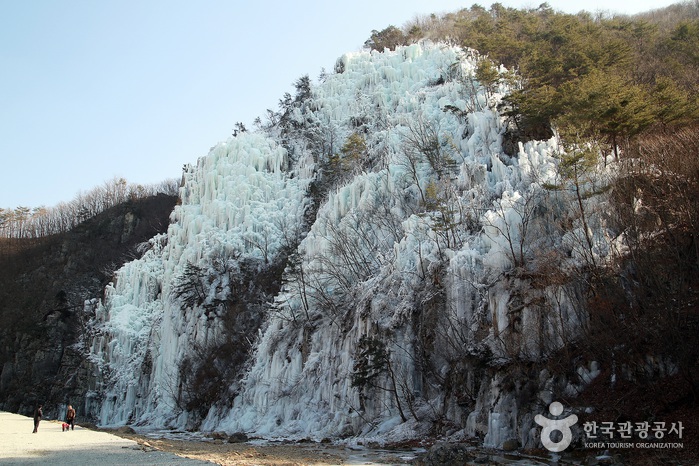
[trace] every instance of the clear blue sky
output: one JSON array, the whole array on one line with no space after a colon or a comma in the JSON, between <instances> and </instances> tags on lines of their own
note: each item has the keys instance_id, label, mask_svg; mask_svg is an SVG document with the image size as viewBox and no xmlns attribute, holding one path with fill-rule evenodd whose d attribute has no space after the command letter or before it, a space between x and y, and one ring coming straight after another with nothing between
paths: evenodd
<instances>
[{"instance_id":1,"label":"clear blue sky","mask_svg":"<svg viewBox=\"0 0 699 466\"><path fill-rule=\"evenodd\" d=\"M450 0L353 0L345 2L310 0L27 0L0 0L0 157L3 177L0 186L0 207L53 207L118 176L132 183L150 184L181 176L181 167L207 154L210 147L228 138L238 120L248 126L268 108L275 109L284 92L293 92L293 82L306 73L315 81L323 68L331 71L337 58L344 53L359 50L373 29L380 30L390 25L401 26L419 14L451 12L475 3ZM670 0L549 0L552 8L570 13L600 10L631 14L677 3ZM499 2L511 7L535 7L544 2L511 0ZM477 2L488 8L494 2Z\"/></svg>"}]
</instances>

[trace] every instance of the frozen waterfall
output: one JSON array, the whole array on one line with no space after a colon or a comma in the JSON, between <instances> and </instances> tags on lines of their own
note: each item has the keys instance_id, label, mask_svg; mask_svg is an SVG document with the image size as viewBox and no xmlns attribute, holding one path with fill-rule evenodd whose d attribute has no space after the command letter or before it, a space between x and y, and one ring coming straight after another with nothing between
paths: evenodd
<instances>
[{"instance_id":1,"label":"frozen waterfall","mask_svg":"<svg viewBox=\"0 0 699 466\"><path fill-rule=\"evenodd\" d=\"M513 350L532 358L543 351L542 344L579 325L568 296L559 289L543 289L541 297L557 303L558 321L542 322L535 308L523 305L517 325L523 326L515 341L510 338L512 290L496 281L525 254L522 225L528 204L555 175L556 140L523 143L514 157L502 152L502 136L507 124L494 107L508 89L503 82L487 92L473 78L479 56L473 51L424 42L384 53L364 51L341 56L337 70L312 87L311 98L287 111L284 128L275 125L222 142L186 171L179 204L167 234L153 239L149 252L120 269L100 308L91 357L101 371L101 422L105 425L133 424L185 426L192 414L177 404L182 380L178 371L190 348L204 346L226 331L218 315L206 312L207 305L230 297L231 288L215 266L218 260L272 260L285 245L291 229L301 241L295 251L296 262L285 271L282 290L266 306L263 323L244 375L227 397L214 403L201 425L202 430L242 431L265 437L314 438L361 435L396 439L423 431L438 414L476 429L476 416L455 403L457 389L445 396L437 380L460 381L454 346L457 341L465 354L477 355L487 351L495 358L506 358ZM477 399L478 409L494 413L484 427L493 445L512 433L516 416L506 396L498 404L486 394ZM209 272L210 281L197 305L185 307L172 294L190 264ZM344 167L343 178L311 201L312 185L328 179L333 162ZM349 158L345 143L353 135L364 143L360 158ZM307 225L303 217L312 202L317 202L317 213ZM463 374L464 384L475 382Z\"/></svg>"}]
</instances>

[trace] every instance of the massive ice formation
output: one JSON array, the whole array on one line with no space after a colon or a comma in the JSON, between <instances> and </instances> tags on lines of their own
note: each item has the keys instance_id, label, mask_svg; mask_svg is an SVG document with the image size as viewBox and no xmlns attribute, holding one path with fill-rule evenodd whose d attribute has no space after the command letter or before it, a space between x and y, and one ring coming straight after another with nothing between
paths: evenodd
<instances>
[{"instance_id":1,"label":"massive ice formation","mask_svg":"<svg viewBox=\"0 0 699 466\"><path fill-rule=\"evenodd\" d=\"M178 369L190 348L204 346L225 331L217 315L208 313L206 303L221 302L232 289L215 266L216 260L271 259L288 243L288 230L302 232L292 266L288 267L281 292L270 303L245 374L234 392L214 404L203 422L202 429L252 432L266 437L321 437L357 435L400 436L420 431L438 418L485 437L491 446L518 435L526 443L528 426L512 393L503 388L496 371L477 370L468 361L504 362L513 358L536 359L557 346L580 323L572 307L574 296L562 287L543 287L532 300L523 294L524 285L508 275L527 257L541 232L534 204L546 182L554 182L556 140L520 143L518 153L510 157L501 150L506 123L494 108L507 89L503 82L485 88L474 79L478 54L445 45L418 44L382 53L364 51L341 56L334 72L311 86L309 94L288 105L280 119L253 133L243 133L217 146L185 173L180 205L175 209L167 235L155 238L145 256L122 267L99 309L92 355L103 376L96 394L102 424L134 423L183 426L194 416L176 403L181 386ZM172 292L189 263L210 272L212 279L199 302L185 309ZM540 302L553 303L551 315L544 316Z\"/></svg>"},{"instance_id":2,"label":"massive ice formation","mask_svg":"<svg viewBox=\"0 0 699 466\"><path fill-rule=\"evenodd\" d=\"M229 275L220 273L221 263L243 256L264 260L274 256L283 245L288 229L301 222L306 187L300 178L292 179L287 169L286 150L264 135L246 133L213 148L209 154L184 173L184 182L180 193L182 204L175 208L167 234L153 239L149 250L139 259L129 263L118 271L115 283L107 287L103 305L97 309L98 331L93 343L92 355L104 377L100 420L102 424L145 423L160 424L178 414L176 399L180 390L178 368L185 355L198 346L205 347L222 331L220 316L210 314L211 303L224 301L230 292ZM173 295L173 289L191 264L195 264L210 281L197 305L186 309Z\"/></svg>"}]
</instances>

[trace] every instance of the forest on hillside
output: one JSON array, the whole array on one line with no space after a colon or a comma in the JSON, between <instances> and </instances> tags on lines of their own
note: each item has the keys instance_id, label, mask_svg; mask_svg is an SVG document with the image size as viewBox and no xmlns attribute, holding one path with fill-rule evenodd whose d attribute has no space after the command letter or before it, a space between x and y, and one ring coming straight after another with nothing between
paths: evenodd
<instances>
[{"instance_id":1,"label":"forest on hillside","mask_svg":"<svg viewBox=\"0 0 699 466\"><path fill-rule=\"evenodd\" d=\"M376 50L390 49L426 38L474 49L488 58L481 62L477 76L479 83L492 86L499 79L510 79L520 87L509 95L501 110L511 118L522 138L526 139L549 134L553 125L565 142L572 144L592 143L606 153L618 155L619 150L633 147L634 137L665 132L670 128L696 123L699 112L699 5L695 2L687 2L635 16L595 14L584 12L574 15L556 12L545 3L535 9L525 10L507 8L497 3L486 9L478 5L441 16L434 15L415 19L401 29L391 26L381 31L374 31L364 45ZM509 70L504 76L497 69L501 64Z\"/></svg>"},{"instance_id":2,"label":"forest on hillside","mask_svg":"<svg viewBox=\"0 0 699 466\"><path fill-rule=\"evenodd\" d=\"M158 184L149 185L133 184L121 177L115 177L88 191L77 194L74 199L68 202L62 202L52 207L42 206L35 207L19 206L12 208L0 208L0 247L0 252L14 244L11 240L22 239L35 239L69 231L80 224L111 208L129 201L143 200L158 194L163 194L169 196L176 196L179 186L179 181L175 179L165 180Z\"/></svg>"}]
</instances>

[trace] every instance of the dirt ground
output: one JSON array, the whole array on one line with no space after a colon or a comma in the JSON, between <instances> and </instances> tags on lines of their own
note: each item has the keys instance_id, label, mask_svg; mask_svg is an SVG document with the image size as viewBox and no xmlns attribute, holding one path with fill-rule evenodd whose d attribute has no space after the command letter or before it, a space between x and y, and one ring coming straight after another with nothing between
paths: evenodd
<instances>
[{"instance_id":1,"label":"dirt ground","mask_svg":"<svg viewBox=\"0 0 699 466\"><path fill-rule=\"evenodd\" d=\"M224 440L199 441L195 440L179 440L164 438L154 438L133 433L114 431L112 433L121 437L138 442L142 448L159 450L177 454L188 458L207 461L224 466L328 466L343 465L410 464L410 459L398 452L394 455L387 453L377 456L375 452L366 452L336 445L310 442L273 444L230 443Z\"/></svg>"}]
</instances>

